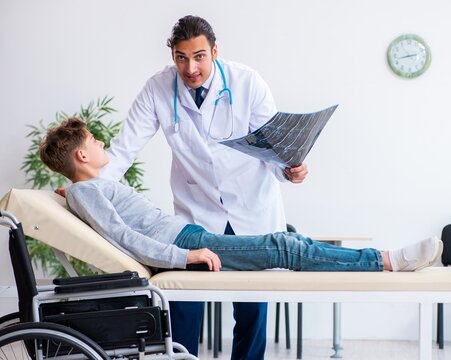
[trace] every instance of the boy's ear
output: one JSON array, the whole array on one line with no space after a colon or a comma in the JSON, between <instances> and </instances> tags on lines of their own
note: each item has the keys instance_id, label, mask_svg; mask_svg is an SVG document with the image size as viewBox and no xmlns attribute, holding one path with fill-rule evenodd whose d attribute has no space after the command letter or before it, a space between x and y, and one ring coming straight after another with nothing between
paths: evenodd
<instances>
[{"instance_id":1,"label":"boy's ear","mask_svg":"<svg viewBox=\"0 0 451 360\"><path fill-rule=\"evenodd\" d=\"M83 163L87 162L87 155L84 149L79 149L75 151L75 156L76 160Z\"/></svg>"}]
</instances>

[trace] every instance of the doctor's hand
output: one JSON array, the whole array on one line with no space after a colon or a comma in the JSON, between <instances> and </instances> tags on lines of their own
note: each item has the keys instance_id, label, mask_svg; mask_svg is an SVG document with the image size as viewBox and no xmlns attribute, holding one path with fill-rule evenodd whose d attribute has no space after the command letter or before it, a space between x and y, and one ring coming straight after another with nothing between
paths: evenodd
<instances>
[{"instance_id":1,"label":"doctor's hand","mask_svg":"<svg viewBox=\"0 0 451 360\"><path fill-rule=\"evenodd\" d=\"M62 187L58 187L55 191L54 189L54 192L63 197L66 197L66 189Z\"/></svg>"},{"instance_id":2,"label":"doctor's hand","mask_svg":"<svg viewBox=\"0 0 451 360\"><path fill-rule=\"evenodd\" d=\"M188 254L187 260L187 264L200 264L204 263L207 264L210 271L214 271L216 272L220 270L221 266L221 262L217 254L206 248L195 250L190 250Z\"/></svg>"},{"instance_id":3,"label":"doctor's hand","mask_svg":"<svg viewBox=\"0 0 451 360\"><path fill-rule=\"evenodd\" d=\"M307 165L306 164L302 164L296 167L288 168L284 168L284 173L288 180L293 183L302 183L306 177L308 173Z\"/></svg>"}]
</instances>

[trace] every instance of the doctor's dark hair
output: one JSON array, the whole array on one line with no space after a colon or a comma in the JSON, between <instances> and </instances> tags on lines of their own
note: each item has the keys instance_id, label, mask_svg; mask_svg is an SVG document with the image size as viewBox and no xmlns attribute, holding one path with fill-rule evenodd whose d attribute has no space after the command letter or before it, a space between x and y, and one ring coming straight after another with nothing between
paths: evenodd
<instances>
[{"instance_id":1,"label":"doctor's dark hair","mask_svg":"<svg viewBox=\"0 0 451 360\"><path fill-rule=\"evenodd\" d=\"M44 137L40 142L39 153L42 162L46 165L53 171L60 173L69 179L73 178L75 174L74 153L78 149L83 145L88 135L86 124L76 117L71 117L56 127L49 129Z\"/></svg>"},{"instance_id":2,"label":"doctor's dark hair","mask_svg":"<svg viewBox=\"0 0 451 360\"><path fill-rule=\"evenodd\" d=\"M172 30L171 37L167 41L167 46L172 49L176 46L178 42L191 39L199 36L204 35L207 39L212 48L215 44L216 38L213 30L209 23L204 19L200 17L196 16L188 15L178 20L178 21L174 26Z\"/></svg>"}]
</instances>

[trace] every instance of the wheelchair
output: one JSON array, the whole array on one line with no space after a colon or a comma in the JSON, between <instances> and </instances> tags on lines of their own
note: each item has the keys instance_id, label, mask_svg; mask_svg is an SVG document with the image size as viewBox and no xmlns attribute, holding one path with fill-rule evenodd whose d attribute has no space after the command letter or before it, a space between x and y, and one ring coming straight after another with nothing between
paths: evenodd
<instances>
[{"instance_id":1,"label":"wheelchair","mask_svg":"<svg viewBox=\"0 0 451 360\"><path fill-rule=\"evenodd\" d=\"M14 215L6 211L0 211L0 224L9 227L9 251L18 293L18 304L19 312L9 314L0 318L0 359L34 359L38 360L51 359L91 359L95 360L122 359L153 359L178 359L197 360L180 344L172 342L170 323L169 305L162 292L145 278L140 278L137 272L128 271L121 273L106 274L59 279L54 279L52 285L37 286L35 277L27 249L22 225Z\"/></svg>"}]
</instances>

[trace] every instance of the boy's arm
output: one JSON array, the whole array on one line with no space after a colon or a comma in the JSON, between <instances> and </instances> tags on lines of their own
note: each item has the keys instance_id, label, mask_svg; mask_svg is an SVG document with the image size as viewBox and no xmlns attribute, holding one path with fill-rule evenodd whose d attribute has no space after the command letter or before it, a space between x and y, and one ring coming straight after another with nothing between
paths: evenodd
<instances>
[{"instance_id":1,"label":"boy's arm","mask_svg":"<svg viewBox=\"0 0 451 360\"><path fill-rule=\"evenodd\" d=\"M179 248L174 245L164 244L137 232L132 229L123 221L110 201L96 188L86 188L81 189L74 189L67 192L67 203L69 208L80 218L89 225L104 238L118 248L142 263L151 266L165 268L186 268L188 254L189 250Z\"/></svg>"}]
</instances>

